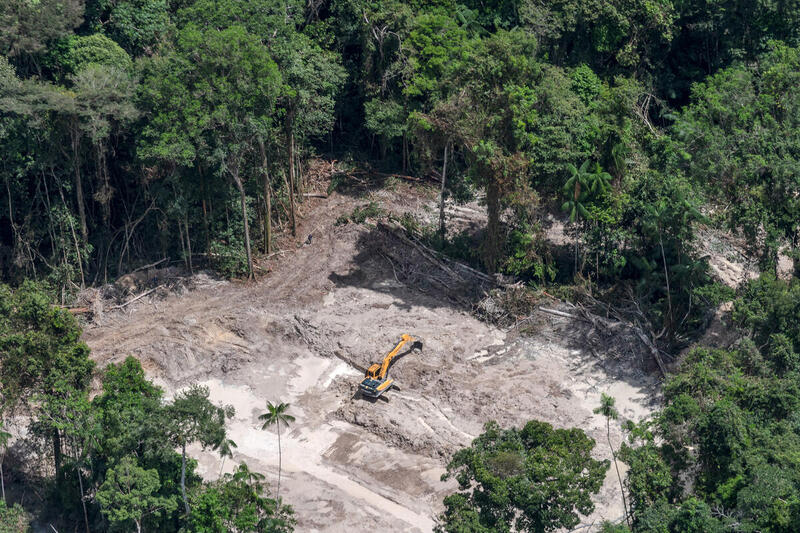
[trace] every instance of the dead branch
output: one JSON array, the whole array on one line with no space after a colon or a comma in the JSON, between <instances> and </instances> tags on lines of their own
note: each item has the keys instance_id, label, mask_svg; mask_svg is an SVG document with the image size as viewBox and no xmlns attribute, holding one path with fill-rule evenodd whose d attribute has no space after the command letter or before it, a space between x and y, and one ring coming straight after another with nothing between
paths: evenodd
<instances>
[{"instance_id":1,"label":"dead branch","mask_svg":"<svg viewBox=\"0 0 800 533\"><path fill-rule=\"evenodd\" d=\"M382 253L379 254L384 257L390 264L392 268L394 275L395 280L399 283L401 283L398 277L396 268L394 263L389 257Z\"/></svg>"},{"instance_id":2,"label":"dead branch","mask_svg":"<svg viewBox=\"0 0 800 533\"><path fill-rule=\"evenodd\" d=\"M441 261L434 256L435 252L429 248L423 245L413 241L402 234L405 230L396 226L390 225L379 221L378 226L394 235L405 243L415 248L421 255L440 268L457 279L464 281L463 277L451 269Z\"/></svg>"},{"instance_id":3,"label":"dead branch","mask_svg":"<svg viewBox=\"0 0 800 533\"><path fill-rule=\"evenodd\" d=\"M644 345L649 349L661 372L663 377L667 376L666 368L664 364L659 350L652 340L647 337L638 322L632 329Z\"/></svg>"},{"instance_id":4,"label":"dead branch","mask_svg":"<svg viewBox=\"0 0 800 533\"><path fill-rule=\"evenodd\" d=\"M151 289L146 291L122 304L117 305L110 308L110 310L120 309L125 307L134 302L152 293L161 288L166 286L163 284Z\"/></svg>"},{"instance_id":5,"label":"dead branch","mask_svg":"<svg viewBox=\"0 0 800 533\"><path fill-rule=\"evenodd\" d=\"M134 273L154 267L168 260L170 258L165 257L155 262L137 268L130 272L131 274ZM197 254L192 254L195 255L199 255Z\"/></svg>"}]
</instances>

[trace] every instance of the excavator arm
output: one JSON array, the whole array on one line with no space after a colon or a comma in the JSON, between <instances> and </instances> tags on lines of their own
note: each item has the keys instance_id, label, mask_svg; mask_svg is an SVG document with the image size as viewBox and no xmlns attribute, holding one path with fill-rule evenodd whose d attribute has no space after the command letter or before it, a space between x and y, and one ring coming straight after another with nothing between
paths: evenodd
<instances>
[{"instance_id":1,"label":"excavator arm","mask_svg":"<svg viewBox=\"0 0 800 533\"><path fill-rule=\"evenodd\" d=\"M417 347L422 348L422 342L407 334L403 334L399 343L395 346L393 350L386 355L381 363L376 363L370 366L366 373L366 377L362 381L360 385L360 391L370 397L378 397L386 390L391 387L393 380L388 378L387 374L392 361L407 343L413 342L412 348Z\"/></svg>"},{"instance_id":2,"label":"excavator arm","mask_svg":"<svg viewBox=\"0 0 800 533\"><path fill-rule=\"evenodd\" d=\"M394 349L386 355L381 366L379 376L380 380L385 378L392 360L400 351L405 344L414 340L414 338L407 334L403 334L400 342L396 345Z\"/></svg>"},{"instance_id":3,"label":"excavator arm","mask_svg":"<svg viewBox=\"0 0 800 533\"><path fill-rule=\"evenodd\" d=\"M370 366L366 374L369 378L381 380L385 379L391 362L395 356L399 353L403 346L409 342L414 341L414 338L407 334L403 334L400 341L391 352L386 355L381 363L376 363Z\"/></svg>"}]
</instances>

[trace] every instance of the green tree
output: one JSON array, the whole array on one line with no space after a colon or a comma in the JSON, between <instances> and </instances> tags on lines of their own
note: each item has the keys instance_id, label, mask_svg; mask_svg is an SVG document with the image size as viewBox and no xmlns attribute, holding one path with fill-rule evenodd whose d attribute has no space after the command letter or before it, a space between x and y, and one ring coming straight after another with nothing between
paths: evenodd
<instances>
[{"instance_id":1,"label":"green tree","mask_svg":"<svg viewBox=\"0 0 800 533\"><path fill-rule=\"evenodd\" d=\"M626 259L637 279L634 293L645 316L636 317L641 322L647 321L656 338L663 338L672 343L678 334L698 328L708 301L698 295L703 287L710 285L707 260L688 245L694 237L695 225L704 219L698 209L699 197L682 175L665 176L651 171L640 178L628 194L629 200L621 217L621 225L630 231Z\"/></svg>"},{"instance_id":2,"label":"green tree","mask_svg":"<svg viewBox=\"0 0 800 533\"><path fill-rule=\"evenodd\" d=\"M681 168L713 197L730 203L725 212L730 227L744 233L750 243L751 253L760 255L762 270L776 269L778 250L784 241L790 245L790 256L795 257L800 233L797 173L798 127L794 118L800 108L800 50L773 41L758 61L749 64L739 63L718 72L693 86L691 102L681 113L673 128L674 135L680 142L675 164ZM750 135L747 130L756 123L758 135Z\"/></svg>"},{"instance_id":3,"label":"green tree","mask_svg":"<svg viewBox=\"0 0 800 533\"><path fill-rule=\"evenodd\" d=\"M265 430L271 426L275 426L277 430L279 449L279 470L276 494L276 499L280 502L279 493L280 495L280 483L282 462L282 458L280 438L280 430L282 425L288 428L290 424L295 421L295 417L287 413L290 405L286 403L273 404L272 402L267 402L267 411L259 416L259 420L263 421L262 430Z\"/></svg>"},{"instance_id":4,"label":"green tree","mask_svg":"<svg viewBox=\"0 0 800 533\"><path fill-rule=\"evenodd\" d=\"M449 96L430 112L433 119L427 122L445 124L444 134L465 149L473 182L485 188L488 220L483 248L485 265L489 272L496 272L499 264L503 241L500 217L502 200L524 174L529 162L522 151L529 138L525 116L514 116L522 109L529 110L530 106L511 104L521 96L531 97L526 86L541 75L540 65L535 61L536 41L521 32L499 32L489 38L470 41L461 56L453 58L447 80Z\"/></svg>"},{"instance_id":5,"label":"green tree","mask_svg":"<svg viewBox=\"0 0 800 533\"><path fill-rule=\"evenodd\" d=\"M287 39L274 43L273 52L283 75L284 86L278 102L283 118L284 133L286 138L289 175L290 203L294 195L301 193L302 186L297 171L297 139L320 137L329 132L333 124L335 98L345 78L345 74L336 55L323 49L301 33L292 33ZM296 234L296 217L292 206L292 235Z\"/></svg>"},{"instance_id":6,"label":"green tree","mask_svg":"<svg viewBox=\"0 0 800 533\"><path fill-rule=\"evenodd\" d=\"M186 489L186 466L187 462L186 449L187 445L198 441L203 448L210 447L214 449L220 448L226 437L225 426L226 420L234 415L233 407L220 407L213 405L209 399L209 391L207 387L193 385L187 389L179 393L168 408L171 424L169 430L173 443L181 449L181 472L180 483L185 512L187 517L191 514Z\"/></svg>"},{"instance_id":7,"label":"green tree","mask_svg":"<svg viewBox=\"0 0 800 533\"><path fill-rule=\"evenodd\" d=\"M11 434L3 430L3 424L0 420L0 488L2 495L2 499L4 503L6 500L4 479L3 468L3 463L7 449L8 442L11 436Z\"/></svg>"},{"instance_id":8,"label":"green tree","mask_svg":"<svg viewBox=\"0 0 800 533\"><path fill-rule=\"evenodd\" d=\"M261 532L287 533L292 531L294 523L293 512L290 507L278 504L276 500L270 498L266 487L263 482L264 476L250 470L243 462L232 474L226 474L216 482L206 485L193 495L193 512L190 522L190 529L199 533L221 533L234 532L238 533Z\"/></svg>"},{"instance_id":9,"label":"green tree","mask_svg":"<svg viewBox=\"0 0 800 533\"><path fill-rule=\"evenodd\" d=\"M628 422L629 443L622 443L619 452L619 458L628 465L625 483L629 496L629 510L634 524L638 524L640 515L650 508L664 505L673 500L674 481L669 466L660 453L661 449L655 444L655 436L651 429L653 422L643 422L639 424ZM641 441L638 446L633 446L637 440Z\"/></svg>"},{"instance_id":10,"label":"green tree","mask_svg":"<svg viewBox=\"0 0 800 533\"><path fill-rule=\"evenodd\" d=\"M92 28L101 29L128 52L133 55L154 54L157 50L160 43L164 41L170 25L169 4L168 0L120 0L112 2L105 0L88 0L86 7L86 24Z\"/></svg>"},{"instance_id":11,"label":"green tree","mask_svg":"<svg viewBox=\"0 0 800 533\"><path fill-rule=\"evenodd\" d=\"M78 96L76 101L80 127L84 134L92 144L96 178L94 198L101 206L103 228L105 233L100 250L102 257L108 244L107 240L111 231L111 201L115 191L111 184L111 178L108 167L109 142L114 134L138 117L139 113L133 102L135 84L130 74L115 66L111 67L98 64L89 64L71 78ZM104 279L107 279L107 264L104 257L102 263Z\"/></svg>"},{"instance_id":12,"label":"green tree","mask_svg":"<svg viewBox=\"0 0 800 533\"><path fill-rule=\"evenodd\" d=\"M615 399L607 394L602 393L600 406L592 410L596 414L600 414L605 417L607 424L607 439L612 456L620 487L625 515L625 519L630 527L630 519L624 485L622 479L617 462L617 454L610 439L610 421L618 419L619 414L615 406Z\"/></svg>"},{"instance_id":13,"label":"green tree","mask_svg":"<svg viewBox=\"0 0 800 533\"><path fill-rule=\"evenodd\" d=\"M145 129L142 156L162 163L167 174L174 175L183 168L214 169L217 176L230 178L238 193L241 212L243 238L249 275L254 275L244 172L248 156L252 156L264 134L259 125L269 121L279 92L280 75L267 47L241 25L234 25L220 30L205 30L190 23L179 32L177 51L168 57L154 60L147 68L145 94L153 116L151 126Z\"/></svg>"},{"instance_id":14,"label":"green tree","mask_svg":"<svg viewBox=\"0 0 800 533\"><path fill-rule=\"evenodd\" d=\"M233 458L234 450L239 446L231 439L226 438L220 445L218 451L221 458L220 471L220 478L224 467L224 462L226 457Z\"/></svg>"},{"instance_id":15,"label":"green tree","mask_svg":"<svg viewBox=\"0 0 800 533\"><path fill-rule=\"evenodd\" d=\"M44 408L52 408L49 412L60 412L62 403L76 398L87 389L95 365L89 358L89 348L80 340L81 330L75 318L66 310L51 305L51 296L35 283L28 281L14 291L5 286L0 286L0 379L6 406L12 408L19 405L36 406L44 404ZM56 471L61 472L62 446L62 430L57 426L51 426L53 457Z\"/></svg>"},{"instance_id":16,"label":"green tree","mask_svg":"<svg viewBox=\"0 0 800 533\"><path fill-rule=\"evenodd\" d=\"M454 477L459 483L460 492L444 498L445 510L438 531L446 532L467 531L518 531L541 532L573 527L579 523L578 513L587 514L594 510L591 495L597 493L602 485L609 462L595 460L590 456L595 443L579 429L554 429L546 423L531 420L521 429L501 429L494 421L485 425L484 432L467 448L457 451L448 465L443 479Z\"/></svg>"},{"instance_id":17,"label":"green tree","mask_svg":"<svg viewBox=\"0 0 800 533\"><path fill-rule=\"evenodd\" d=\"M68 50L64 55L61 66L67 74L74 74L79 72L90 65L102 65L115 68L124 71L131 71L133 64L129 55L115 42L104 35L98 33L86 36L73 36L68 39Z\"/></svg>"},{"instance_id":18,"label":"green tree","mask_svg":"<svg viewBox=\"0 0 800 533\"><path fill-rule=\"evenodd\" d=\"M16 504L8 507L5 501L0 501L0 533L27 533L31 531L30 524L30 516L20 505Z\"/></svg>"},{"instance_id":19,"label":"green tree","mask_svg":"<svg viewBox=\"0 0 800 533\"><path fill-rule=\"evenodd\" d=\"M44 50L48 44L68 34L81 23L84 7L84 0L43 0L33 3L23 0L10 0L0 5L0 54L10 57L32 60L32 56Z\"/></svg>"},{"instance_id":20,"label":"green tree","mask_svg":"<svg viewBox=\"0 0 800 533\"><path fill-rule=\"evenodd\" d=\"M145 516L156 513L169 512L177 508L178 502L173 499L158 496L160 485L159 473L154 469L146 470L139 466L135 458L127 455L114 467L109 469L106 474L106 479L97 491L97 497L103 513L112 525L119 526L133 522L138 533L142 532L142 521Z\"/></svg>"},{"instance_id":21,"label":"green tree","mask_svg":"<svg viewBox=\"0 0 800 533\"><path fill-rule=\"evenodd\" d=\"M569 220L573 223L575 228L574 265L574 272L576 276L578 272L578 259L579 235L578 230L579 226L578 222L581 218L586 219L589 215L587 210L585 204L589 196L589 161L587 160L578 168L571 164L568 167L571 174L569 179L565 182L564 189L564 194L567 199L562 206L562 210L569 213Z\"/></svg>"}]
</instances>

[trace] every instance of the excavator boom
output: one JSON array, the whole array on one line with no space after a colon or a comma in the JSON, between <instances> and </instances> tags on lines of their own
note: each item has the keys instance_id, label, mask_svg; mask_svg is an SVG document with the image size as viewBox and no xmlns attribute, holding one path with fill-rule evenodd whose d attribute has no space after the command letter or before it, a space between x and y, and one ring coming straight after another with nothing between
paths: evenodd
<instances>
[{"instance_id":1,"label":"excavator boom","mask_svg":"<svg viewBox=\"0 0 800 533\"><path fill-rule=\"evenodd\" d=\"M411 336L407 334L403 334L400 342L396 345L394 349L385 356L380 370L379 378L383 379L385 378L392 360L400 351L405 344L414 340Z\"/></svg>"}]
</instances>

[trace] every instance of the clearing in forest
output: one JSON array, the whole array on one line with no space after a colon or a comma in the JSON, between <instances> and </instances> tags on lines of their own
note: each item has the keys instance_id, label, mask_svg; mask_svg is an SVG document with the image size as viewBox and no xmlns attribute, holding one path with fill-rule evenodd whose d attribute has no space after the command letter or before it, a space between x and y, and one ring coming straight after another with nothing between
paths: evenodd
<instances>
[{"instance_id":1,"label":"clearing in forest","mask_svg":"<svg viewBox=\"0 0 800 533\"><path fill-rule=\"evenodd\" d=\"M636 354L618 358L594 351L586 340L586 323L555 314L536 313L524 330L504 330L477 319L468 304L472 294L437 274L422 252L377 224L336 224L336 218L364 202L335 193L328 198L307 200L307 213L296 241L283 242L284 250L264 266L271 271L256 282L244 284L197 279L194 290L157 299L144 298L122 309L103 314L85 328L85 338L100 365L134 355L169 395L195 381L210 387L212 399L237 408L229 432L239 448L223 465L215 453L193 450L203 477L213 478L240 461L267 475L273 489L277 478L278 442L273 431L261 431L258 419L268 401L289 403L296 422L282 434L283 466L281 497L295 507L299 531L355 531L378 528L394 531L431 531L443 498L456 484L439 480L451 453L479 434L486 420L517 426L534 417L561 427L580 427L597 441L596 456L610 459L603 418L592 413L603 391L616 397L622 417L637 420L651 412L658 391L655 379L642 370ZM404 332L424 340L424 348L399 359L390 371L398 386L386 394L388 401L371 402L355 397L362 368L380 360ZM431 199L418 189L404 188L372 194L391 212L422 212ZM612 467L596 502L596 511L585 523L622 516L620 490ZM616 448L623 437L617 424L610 435Z\"/></svg>"}]
</instances>

